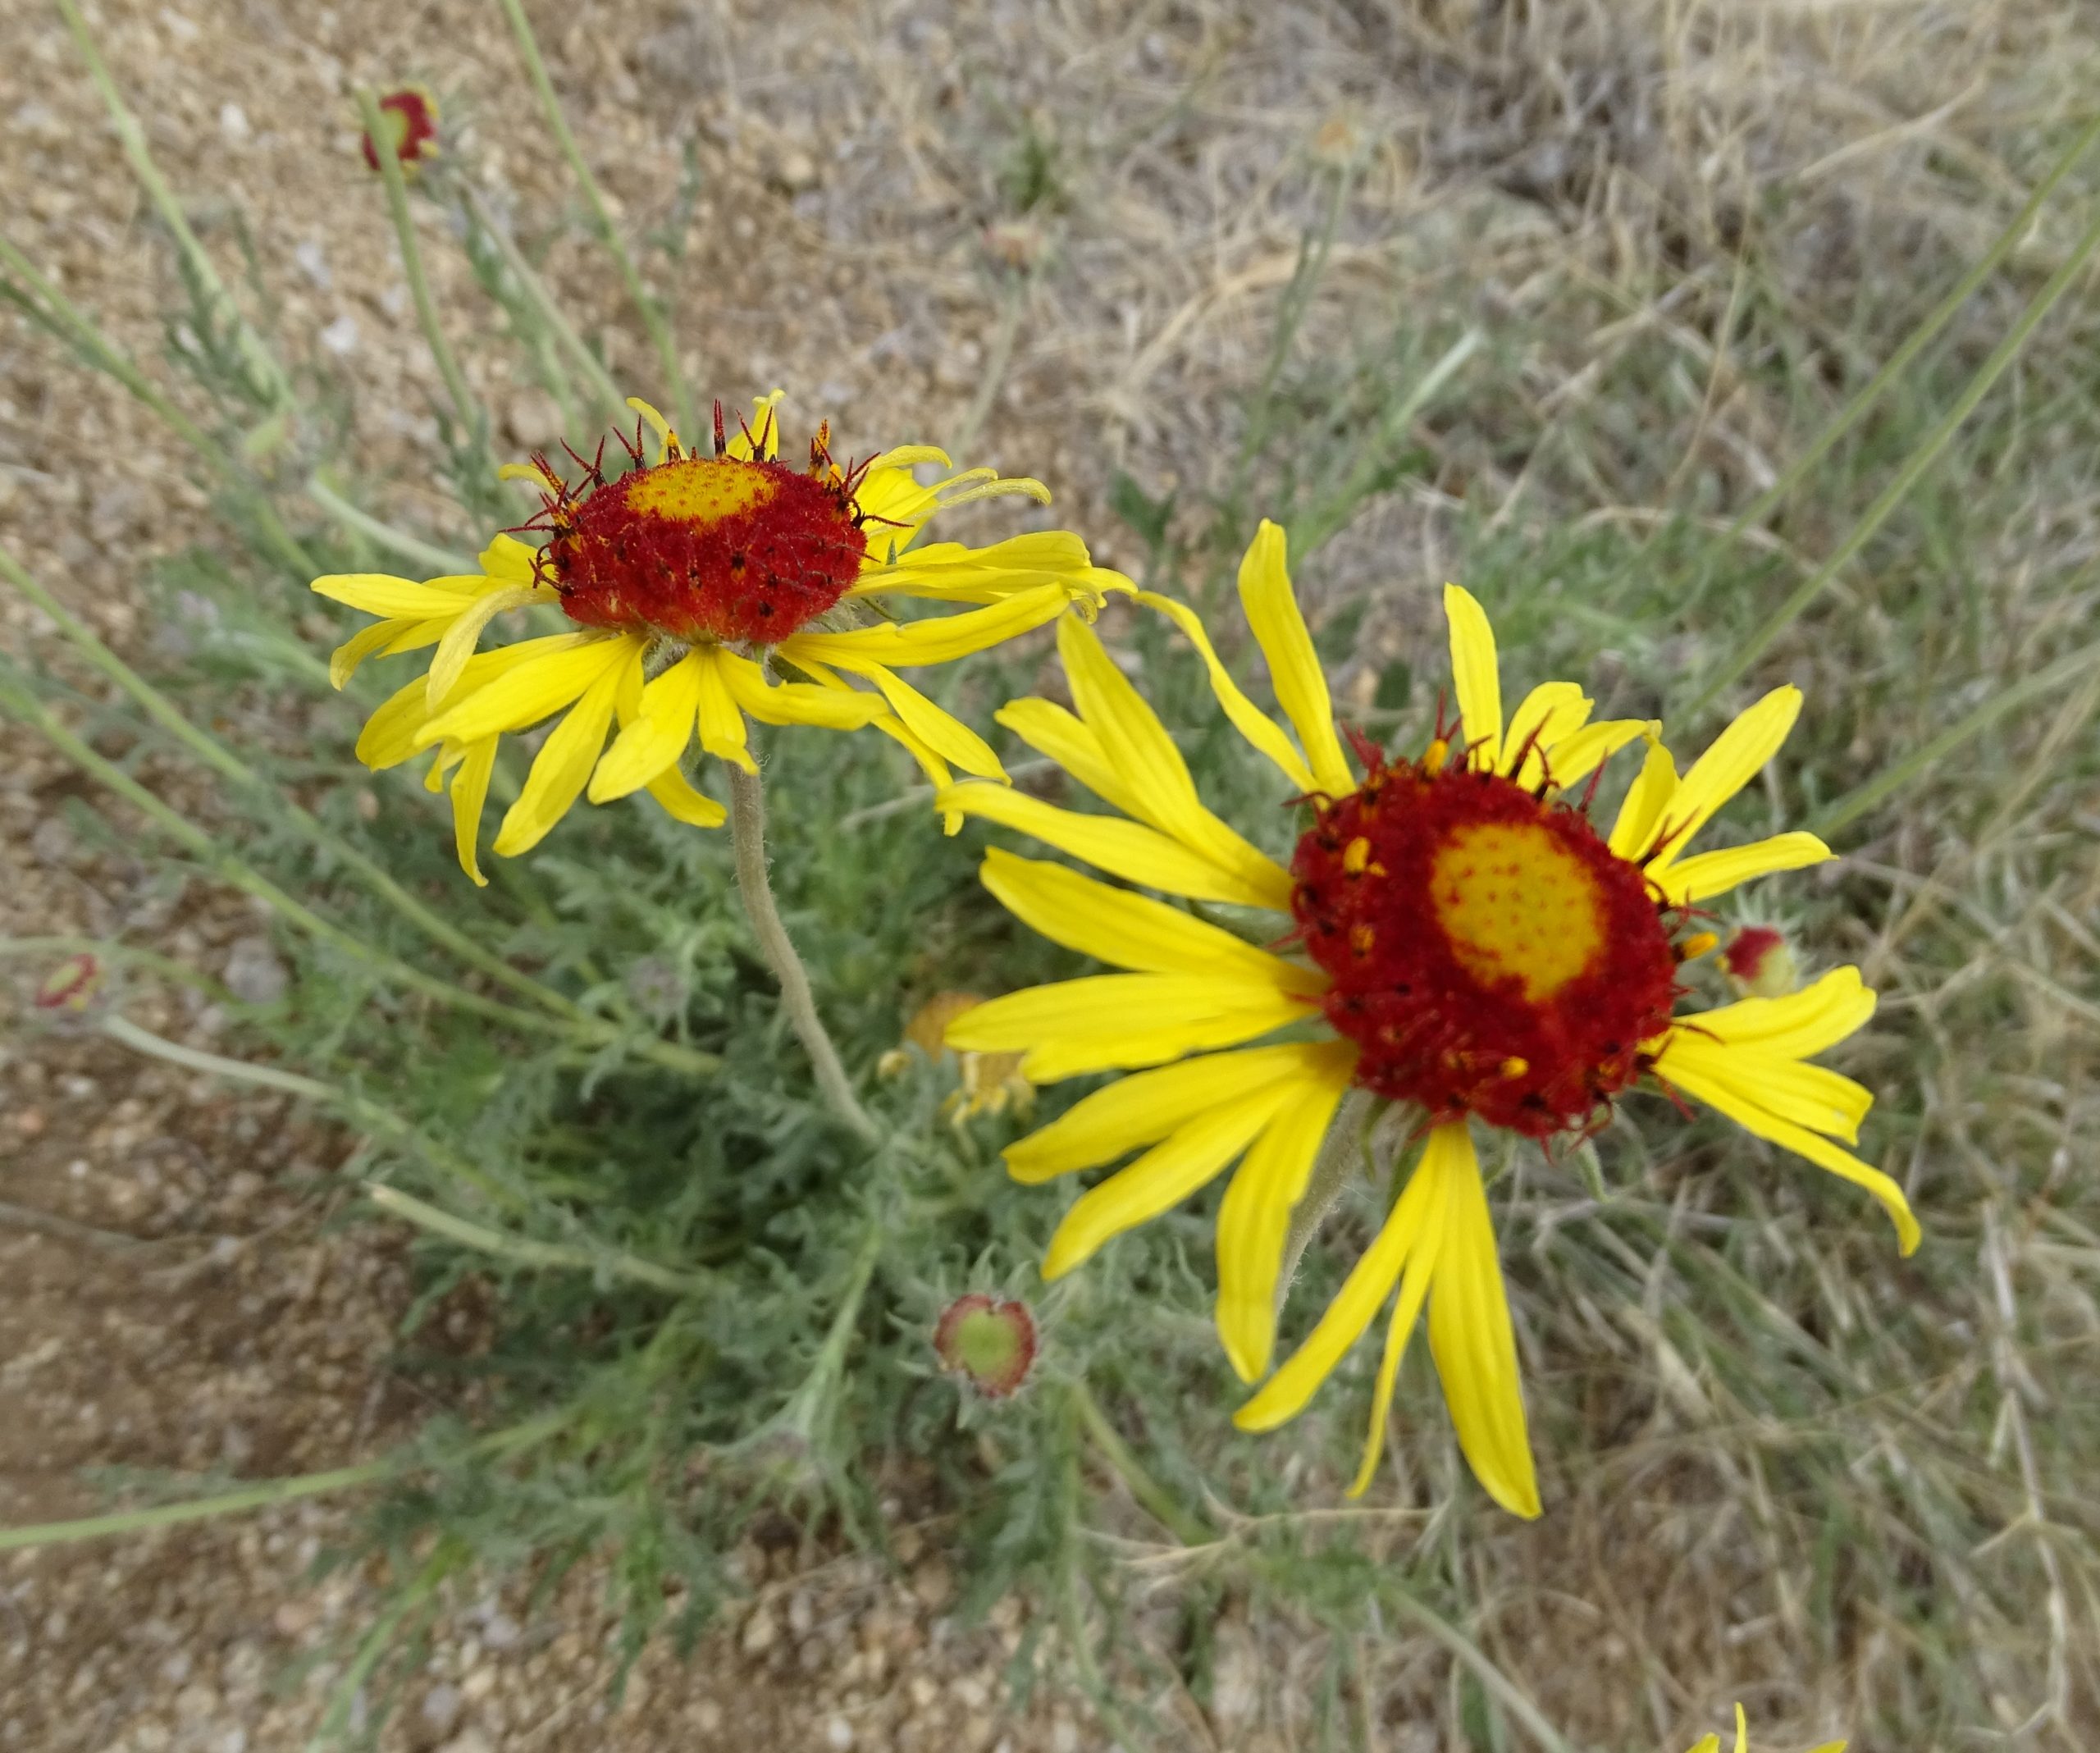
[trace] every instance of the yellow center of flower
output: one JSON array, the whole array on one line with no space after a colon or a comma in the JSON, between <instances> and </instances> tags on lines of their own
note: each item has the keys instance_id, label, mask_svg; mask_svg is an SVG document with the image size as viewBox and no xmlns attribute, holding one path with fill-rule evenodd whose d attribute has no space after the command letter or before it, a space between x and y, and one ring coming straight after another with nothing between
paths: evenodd
<instances>
[{"instance_id":1,"label":"yellow center of flower","mask_svg":"<svg viewBox=\"0 0 2100 1753\"><path fill-rule=\"evenodd\" d=\"M1591 970L1605 944L1606 911L1596 874L1544 826L1524 823L1477 823L1454 828L1432 856L1431 904L1459 963L1471 976L1487 985L1514 978L1528 1002L1541 1003Z\"/></svg>"},{"instance_id":2,"label":"yellow center of flower","mask_svg":"<svg viewBox=\"0 0 2100 1753\"><path fill-rule=\"evenodd\" d=\"M728 458L690 458L642 470L628 487L625 504L633 511L701 527L720 523L768 503L779 490L776 481L767 470Z\"/></svg>"}]
</instances>

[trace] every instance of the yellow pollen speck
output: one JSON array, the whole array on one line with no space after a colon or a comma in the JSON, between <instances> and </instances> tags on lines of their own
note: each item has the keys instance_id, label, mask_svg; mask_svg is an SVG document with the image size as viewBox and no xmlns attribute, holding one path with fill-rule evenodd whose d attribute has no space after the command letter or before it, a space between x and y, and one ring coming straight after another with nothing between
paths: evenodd
<instances>
[{"instance_id":1,"label":"yellow pollen speck","mask_svg":"<svg viewBox=\"0 0 2100 1753\"><path fill-rule=\"evenodd\" d=\"M1511 1056L1504 1060L1500 1068L1500 1075L1506 1079L1515 1079L1525 1075L1530 1069L1528 1061L1519 1056Z\"/></svg>"},{"instance_id":2,"label":"yellow pollen speck","mask_svg":"<svg viewBox=\"0 0 2100 1753\"><path fill-rule=\"evenodd\" d=\"M1691 935L1678 947L1678 956L1680 961L1689 961L1705 956L1716 947L1719 940L1717 934L1710 931L1702 931Z\"/></svg>"},{"instance_id":3,"label":"yellow pollen speck","mask_svg":"<svg viewBox=\"0 0 2100 1753\"><path fill-rule=\"evenodd\" d=\"M627 505L636 512L702 527L720 523L767 503L777 492L777 485L765 470L733 459L693 458L663 464L643 471L632 478L627 490Z\"/></svg>"},{"instance_id":4,"label":"yellow pollen speck","mask_svg":"<svg viewBox=\"0 0 2100 1753\"><path fill-rule=\"evenodd\" d=\"M1514 978L1528 1002L1543 1002L1591 970L1605 945L1604 904L1594 874L1542 824L1486 823L1459 827L1449 835L1433 856L1431 874L1431 906L1462 968L1486 985Z\"/></svg>"},{"instance_id":5,"label":"yellow pollen speck","mask_svg":"<svg viewBox=\"0 0 2100 1753\"><path fill-rule=\"evenodd\" d=\"M1371 847L1367 838L1359 836L1352 839L1344 848L1342 862L1344 871L1350 876L1361 875L1368 863Z\"/></svg>"},{"instance_id":6,"label":"yellow pollen speck","mask_svg":"<svg viewBox=\"0 0 2100 1753\"><path fill-rule=\"evenodd\" d=\"M1359 924L1351 928L1349 938L1353 949L1359 955L1368 954L1375 941L1375 932L1372 925Z\"/></svg>"},{"instance_id":7,"label":"yellow pollen speck","mask_svg":"<svg viewBox=\"0 0 2100 1753\"><path fill-rule=\"evenodd\" d=\"M1449 756L1449 744L1446 739L1440 737L1432 740L1424 754L1422 763L1424 772L1432 777L1441 772Z\"/></svg>"}]
</instances>

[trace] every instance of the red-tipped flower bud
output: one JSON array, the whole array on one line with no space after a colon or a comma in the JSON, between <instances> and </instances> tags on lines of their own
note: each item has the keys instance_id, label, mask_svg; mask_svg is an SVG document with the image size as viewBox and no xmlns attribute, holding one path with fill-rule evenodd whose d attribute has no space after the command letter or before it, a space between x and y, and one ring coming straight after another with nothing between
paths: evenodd
<instances>
[{"instance_id":1,"label":"red-tipped flower bud","mask_svg":"<svg viewBox=\"0 0 2100 1753\"><path fill-rule=\"evenodd\" d=\"M988 1398L1003 1398L1014 1393L1026 1379L1036 1352L1036 1334L1034 1319L1025 1305L1016 1301L1001 1301L979 1292L957 1298L942 1314L934 1333L934 1345L944 1371L965 1376L979 1393Z\"/></svg>"},{"instance_id":2,"label":"red-tipped flower bud","mask_svg":"<svg viewBox=\"0 0 2100 1753\"><path fill-rule=\"evenodd\" d=\"M1799 984L1798 963L1782 934L1770 927L1751 926L1737 930L1721 954L1721 961L1731 981L1747 996L1774 999L1793 993Z\"/></svg>"},{"instance_id":3,"label":"red-tipped flower bud","mask_svg":"<svg viewBox=\"0 0 2100 1753\"><path fill-rule=\"evenodd\" d=\"M48 1011L64 1011L77 1013L85 1011L95 1000L104 984L105 970L98 956L82 952L66 958L39 984L34 1000L37 1009Z\"/></svg>"},{"instance_id":4,"label":"red-tipped flower bud","mask_svg":"<svg viewBox=\"0 0 2100 1753\"><path fill-rule=\"evenodd\" d=\"M422 158L435 156L438 151L439 107L434 97L421 87L408 87L384 94L377 100L386 144L405 169L413 169ZM361 152L368 167L376 172L381 166L372 135L368 132L360 138Z\"/></svg>"}]
</instances>

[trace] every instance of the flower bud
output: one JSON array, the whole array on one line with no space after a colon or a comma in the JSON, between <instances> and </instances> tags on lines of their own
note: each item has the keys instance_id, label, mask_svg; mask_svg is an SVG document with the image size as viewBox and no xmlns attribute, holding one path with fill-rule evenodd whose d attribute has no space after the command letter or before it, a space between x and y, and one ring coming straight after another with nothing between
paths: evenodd
<instances>
[{"instance_id":1,"label":"flower bud","mask_svg":"<svg viewBox=\"0 0 2100 1753\"><path fill-rule=\"evenodd\" d=\"M381 96L377 101L386 144L405 170L412 170L420 159L437 155L439 108L435 97L421 87L406 87ZM368 167L376 172L381 168L377 147L370 133L360 136L360 149Z\"/></svg>"},{"instance_id":2,"label":"flower bud","mask_svg":"<svg viewBox=\"0 0 2100 1753\"><path fill-rule=\"evenodd\" d=\"M1017 1301L1000 1301L982 1293L971 1293L953 1301L942 1314L934 1332L934 1346L944 1372L963 1375L986 1398L1005 1398L1018 1390L1028 1375L1036 1352L1036 1329L1027 1306Z\"/></svg>"},{"instance_id":3,"label":"flower bud","mask_svg":"<svg viewBox=\"0 0 2100 1753\"><path fill-rule=\"evenodd\" d=\"M1721 954L1721 961L1730 980L1746 996L1774 999L1793 993L1799 984L1799 968L1796 957L1780 932L1770 927L1749 926L1737 930Z\"/></svg>"},{"instance_id":4,"label":"flower bud","mask_svg":"<svg viewBox=\"0 0 2100 1753\"><path fill-rule=\"evenodd\" d=\"M85 1012L95 1001L105 984L105 970L97 956L82 952L66 959L39 983L34 1002L37 1009L48 1011Z\"/></svg>"}]
</instances>

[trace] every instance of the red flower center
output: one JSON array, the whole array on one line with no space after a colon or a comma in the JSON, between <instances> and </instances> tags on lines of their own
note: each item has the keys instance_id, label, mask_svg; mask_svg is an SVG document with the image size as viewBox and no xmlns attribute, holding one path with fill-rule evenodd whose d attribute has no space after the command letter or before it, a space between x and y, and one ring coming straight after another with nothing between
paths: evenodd
<instances>
[{"instance_id":1,"label":"red flower center","mask_svg":"<svg viewBox=\"0 0 2100 1753\"><path fill-rule=\"evenodd\" d=\"M1435 1121L1468 1114L1536 1138L1601 1125L1613 1098L1641 1074L1640 1043L1665 1029L1677 993L1677 957L1660 906L1638 866L1614 855L1579 808L1541 799L1503 776L1427 762L1388 763L1378 756L1357 794L1324 806L1294 855L1294 910L1310 956L1333 979L1324 1007L1333 1027L1362 1048L1356 1080L1384 1098L1420 1103Z\"/></svg>"},{"instance_id":2,"label":"red flower center","mask_svg":"<svg viewBox=\"0 0 2100 1753\"><path fill-rule=\"evenodd\" d=\"M851 491L857 476L833 468L821 433L806 473L774 460L684 454L673 445L662 462L607 481L595 463L581 495L560 485L542 513L552 531L539 561L571 619L582 625L663 635L686 642L776 643L833 608L857 578L867 545Z\"/></svg>"}]
</instances>

